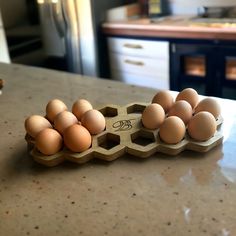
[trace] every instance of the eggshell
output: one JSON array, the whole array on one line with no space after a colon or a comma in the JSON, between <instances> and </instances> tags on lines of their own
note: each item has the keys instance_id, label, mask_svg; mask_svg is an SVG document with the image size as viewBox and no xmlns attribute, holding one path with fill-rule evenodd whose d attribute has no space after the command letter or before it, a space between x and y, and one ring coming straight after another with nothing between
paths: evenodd
<instances>
[{"instance_id":1,"label":"eggshell","mask_svg":"<svg viewBox=\"0 0 236 236\"><path fill-rule=\"evenodd\" d=\"M46 117L47 117L49 121L53 122L55 118L59 113L63 111L68 110L67 106L60 100L58 99L54 99L50 101L49 101L46 107Z\"/></svg>"},{"instance_id":2,"label":"eggshell","mask_svg":"<svg viewBox=\"0 0 236 236\"><path fill-rule=\"evenodd\" d=\"M145 128L153 130L159 128L160 126L163 122L165 118L165 112L161 105L155 103L151 103L153 104L148 105L144 110L142 114L142 123Z\"/></svg>"},{"instance_id":3,"label":"eggshell","mask_svg":"<svg viewBox=\"0 0 236 236\"><path fill-rule=\"evenodd\" d=\"M176 101L183 100L187 101L194 109L197 104L198 104L199 98L197 91L191 88L187 88L185 89L180 92L179 93L176 98Z\"/></svg>"},{"instance_id":4,"label":"eggshell","mask_svg":"<svg viewBox=\"0 0 236 236\"><path fill-rule=\"evenodd\" d=\"M170 92L171 91L163 90L161 91L159 91L154 97L153 96L152 103L156 103L162 106L165 112L166 113L167 113L174 103L174 100Z\"/></svg>"},{"instance_id":5,"label":"eggshell","mask_svg":"<svg viewBox=\"0 0 236 236\"><path fill-rule=\"evenodd\" d=\"M42 130L46 128L52 128L52 126L50 122L45 118L42 116L37 115L33 115L29 117L25 120L25 129L28 134L32 137L35 138L38 133Z\"/></svg>"},{"instance_id":6,"label":"eggshell","mask_svg":"<svg viewBox=\"0 0 236 236\"><path fill-rule=\"evenodd\" d=\"M64 142L67 148L74 152L82 152L88 149L91 145L92 139L90 134L88 130L84 127L80 125L76 124L74 124L66 129L64 132L63 136L64 138Z\"/></svg>"},{"instance_id":7,"label":"eggshell","mask_svg":"<svg viewBox=\"0 0 236 236\"><path fill-rule=\"evenodd\" d=\"M211 113L205 111L201 111L192 117L188 124L188 134L194 139L198 141L205 141L209 139L215 134L216 128L216 121L214 117Z\"/></svg>"},{"instance_id":8,"label":"eggshell","mask_svg":"<svg viewBox=\"0 0 236 236\"><path fill-rule=\"evenodd\" d=\"M48 128L46 128L38 133L36 137L35 143L36 147L39 151L45 155L52 155L56 153L61 149L63 144L63 140L61 136L56 130Z\"/></svg>"},{"instance_id":9,"label":"eggshell","mask_svg":"<svg viewBox=\"0 0 236 236\"><path fill-rule=\"evenodd\" d=\"M93 109L92 105L86 100L84 99L80 99L76 101L75 101L72 107L72 113L76 116L78 120L80 120L83 114L89 110Z\"/></svg>"},{"instance_id":10,"label":"eggshell","mask_svg":"<svg viewBox=\"0 0 236 236\"><path fill-rule=\"evenodd\" d=\"M85 113L84 114L81 119L81 124L86 128L89 130L90 134L95 135L100 133L105 129L106 125L105 117L103 115L100 111L93 109L91 110L90 110Z\"/></svg>"},{"instance_id":11,"label":"eggshell","mask_svg":"<svg viewBox=\"0 0 236 236\"><path fill-rule=\"evenodd\" d=\"M187 124L192 117L192 113L193 113L191 105L186 101L184 100L180 100L174 103L174 104L169 111L168 114L169 118L171 116L177 116L182 119L185 124Z\"/></svg>"},{"instance_id":12,"label":"eggshell","mask_svg":"<svg viewBox=\"0 0 236 236\"><path fill-rule=\"evenodd\" d=\"M60 113L55 117L54 122L54 128L62 134L63 134L64 130L68 127L74 124L78 123L78 121L75 115L72 113L68 111L64 111Z\"/></svg>"},{"instance_id":13,"label":"eggshell","mask_svg":"<svg viewBox=\"0 0 236 236\"><path fill-rule=\"evenodd\" d=\"M221 112L220 106L218 102L215 99L211 98L206 98L202 100L198 103L198 104L195 109L195 114L200 112L201 111L207 111L211 113L215 118L216 119L218 118Z\"/></svg>"},{"instance_id":14,"label":"eggshell","mask_svg":"<svg viewBox=\"0 0 236 236\"><path fill-rule=\"evenodd\" d=\"M179 117L175 116L171 116L171 117L166 118L162 125L160 126L159 133L161 140L168 144L176 144L180 142L184 137L185 136L186 128L184 122Z\"/></svg>"}]
</instances>

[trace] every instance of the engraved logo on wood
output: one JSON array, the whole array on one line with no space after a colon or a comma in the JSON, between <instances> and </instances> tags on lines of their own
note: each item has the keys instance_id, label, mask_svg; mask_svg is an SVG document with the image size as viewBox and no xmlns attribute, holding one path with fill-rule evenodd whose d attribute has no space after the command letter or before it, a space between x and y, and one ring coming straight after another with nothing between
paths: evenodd
<instances>
[{"instance_id":1,"label":"engraved logo on wood","mask_svg":"<svg viewBox=\"0 0 236 236\"><path fill-rule=\"evenodd\" d=\"M136 120L134 119L129 119L125 120L121 120L117 121L114 123L113 123L112 127L116 129L115 132L118 131L126 131L132 129L133 125L132 127L132 120Z\"/></svg>"}]
</instances>

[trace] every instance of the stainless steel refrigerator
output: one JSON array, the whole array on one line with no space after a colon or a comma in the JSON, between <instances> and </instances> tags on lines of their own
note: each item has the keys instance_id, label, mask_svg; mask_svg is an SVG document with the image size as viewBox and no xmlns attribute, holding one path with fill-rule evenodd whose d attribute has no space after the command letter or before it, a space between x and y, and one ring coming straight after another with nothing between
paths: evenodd
<instances>
[{"instance_id":1,"label":"stainless steel refrigerator","mask_svg":"<svg viewBox=\"0 0 236 236\"><path fill-rule=\"evenodd\" d=\"M107 63L105 55L103 56L106 50L105 40L100 28L102 22L105 21L106 11L111 8L122 5L131 1L117 0L37 0L38 4L45 52L47 56L58 57L65 57L68 67L68 71L85 75L100 77L106 77L106 72L103 71L104 63Z\"/></svg>"}]
</instances>

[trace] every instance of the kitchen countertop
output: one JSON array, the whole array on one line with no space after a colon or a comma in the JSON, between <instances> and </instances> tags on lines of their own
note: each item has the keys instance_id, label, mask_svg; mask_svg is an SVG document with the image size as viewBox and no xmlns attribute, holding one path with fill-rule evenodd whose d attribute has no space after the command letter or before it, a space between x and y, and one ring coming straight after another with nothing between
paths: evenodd
<instances>
[{"instance_id":1,"label":"kitchen countertop","mask_svg":"<svg viewBox=\"0 0 236 236\"><path fill-rule=\"evenodd\" d=\"M21 235L182 235L236 235L235 217L236 213L236 109L236 101L224 99L217 99L221 105L224 122L221 128L224 138L223 144L216 147L204 154L186 151L174 157L158 153L146 159L142 159L126 155L112 162L94 160L82 165L67 162L52 168L42 166L33 161L28 152L25 140L24 121L26 117L32 114L45 114L45 106L50 99L55 98L62 99L69 107L78 97L88 99L95 107L109 103L123 105L133 102L149 102L156 92L155 90L133 86L111 81L74 75L67 73L17 65L0 64L0 77L6 81L0 100L0 126L1 134L0 151L0 235L8 236Z\"/></svg>"},{"instance_id":2,"label":"kitchen countertop","mask_svg":"<svg viewBox=\"0 0 236 236\"><path fill-rule=\"evenodd\" d=\"M106 35L129 36L148 37L171 38L201 39L220 40L236 40L236 23L227 23L223 22L215 23L200 22L196 20L194 16L168 16L157 19L154 21L147 18L136 19L124 21L110 22L106 22L102 25L103 31Z\"/></svg>"}]
</instances>

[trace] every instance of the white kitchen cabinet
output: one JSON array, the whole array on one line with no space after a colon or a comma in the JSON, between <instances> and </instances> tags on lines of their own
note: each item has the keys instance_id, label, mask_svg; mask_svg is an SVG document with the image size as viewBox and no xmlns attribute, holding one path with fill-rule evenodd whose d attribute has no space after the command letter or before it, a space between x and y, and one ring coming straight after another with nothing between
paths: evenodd
<instances>
[{"instance_id":1,"label":"white kitchen cabinet","mask_svg":"<svg viewBox=\"0 0 236 236\"><path fill-rule=\"evenodd\" d=\"M109 57L110 61L111 75L113 79L124 82L130 84L138 85L160 89L169 89L169 42L161 41L144 40L109 37L108 40Z\"/></svg>"}]
</instances>

